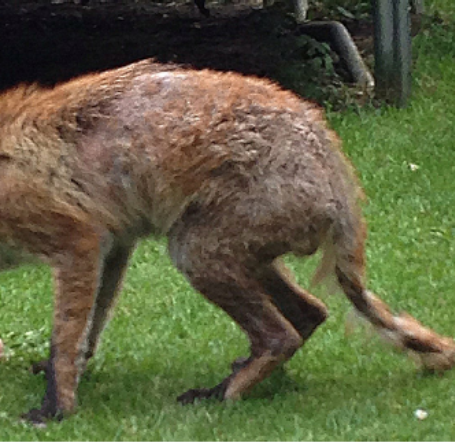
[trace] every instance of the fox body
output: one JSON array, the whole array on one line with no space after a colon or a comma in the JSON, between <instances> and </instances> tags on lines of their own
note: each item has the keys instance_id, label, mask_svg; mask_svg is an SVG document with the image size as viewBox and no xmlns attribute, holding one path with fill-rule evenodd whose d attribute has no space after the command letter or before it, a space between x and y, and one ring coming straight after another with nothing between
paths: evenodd
<instances>
[{"instance_id":1,"label":"fox body","mask_svg":"<svg viewBox=\"0 0 455 443\"><path fill-rule=\"evenodd\" d=\"M120 69L85 76L50 89L22 86L0 95L0 241L39 257L52 267L55 281L55 309L49 361L36 367L46 370L47 388L41 408L30 411L26 417L37 424L75 409L77 384L89 358L94 354L101 332L118 293L126 265L138 239L151 234L168 236L170 257L196 290L228 313L248 335L251 345L251 356L233 362L232 373L213 389L192 389L178 398L185 403L203 397L237 398L269 374L279 364L291 357L328 315L323 303L295 284L279 258L284 254L311 255L321 246L325 252L316 278L332 273L359 312L394 343L419 355L427 368L445 370L454 364L455 346L451 339L438 336L408 315L394 316L385 304L366 289L364 281L364 246L366 231L358 201L362 193L351 167L340 150L338 138L327 126L319 108L265 80L228 73L189 70L143 61Z\"/></svg>"}]
</instances>

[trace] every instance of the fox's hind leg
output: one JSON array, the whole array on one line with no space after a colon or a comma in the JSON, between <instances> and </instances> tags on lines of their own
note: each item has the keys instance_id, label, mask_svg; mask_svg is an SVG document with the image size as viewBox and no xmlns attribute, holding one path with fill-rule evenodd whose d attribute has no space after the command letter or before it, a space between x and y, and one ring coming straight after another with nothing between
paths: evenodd
<instances>
[{"instance_id":1,"label":"fox's hind leg","mask_svg":"<svg viewBox=\"0 0 455 443\"><path fill-rule=\"evenodd\" d=\"M232 373L214 388L206 389L192 389L179 397L179 401L183 403L189 403L199 398L236 399L266 377L281 363L289 359L302 344L303 340L291 323L281 313L271 300L258 280L237 261L231 261L221 256L214 255L210 257L209 262L201 263L204 268L203 276L195 267L187 271L187 275L193 286L209 300L220 307L235 320L248 336L250 342L251 356L240 366L234 369Z\"/></svg>"},{"instance_id":2,"label":"fox's hind leg","mask_svg":"<svg viewBox=\"0 0 455 443\"><path fill-rule=\"evenodd\" d=\"M326 320L328 313L326 306L314 296L297 285L293 280L291 273L280 259L276 259L273 263L260 268L261 270L259 279L265 290L269 295L273 303L294 327L299 333L304 340L308 339L317 327Z\"/></svg>"},{"instance_id":3,"label":"fox's hind leg","mask_svg":"<svg viewBox=\"0 0 455 443\"><path fill-rule=\"evenodd\" d=\"M294 280L289 269L287 269L281 259L277 259L271 263L266 263L258 267L258 279L266 293L268 294L272 302L279 311L294 327L304 341L308 339L319 325L325 321L328 315L328 311L326 307L322 302L299 286ZM238 371L249 362L250 358L239 358L231 365L234 372Z\"/></svg>"},{"instance_id":4,"label":"fox's hind leg","mask_svg":"<svg viewBox=\"0 0 455 443\"><path fill-rule=\"evenodd\" d=\"M170 255L178 269L186 276L193 286L210 301L223 309L246 333L250 342L250 357L237 361L233 364L232 373L214 388L192 389L178 398L183 403L189 403L199 398L234 399L249 391L253 386L265 378L281 363L288 360L327 316L326 308L323 304L291 282L271 259L264 260L249 246L261 235L261 242L268 243L270 235L259 234L257 230L232 221L232 212L229 226L220 224L222 217L217 211L215 220L213 213L195 210L174 226L169 236Z\"/></svg>"}]
</instances>

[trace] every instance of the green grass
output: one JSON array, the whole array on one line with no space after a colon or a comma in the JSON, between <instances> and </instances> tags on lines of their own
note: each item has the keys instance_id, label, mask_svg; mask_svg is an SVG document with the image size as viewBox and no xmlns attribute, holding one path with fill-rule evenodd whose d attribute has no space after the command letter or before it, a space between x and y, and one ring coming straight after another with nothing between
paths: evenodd
<instances>
[{"instance_id":1,"label":"green grass","mask_svg":"<svg viewBox=\"0 0 455 443\"><path fill-rule=\"evenodd\" d=\"M453 19L455 15L455 3L451 0L425 0L425 6L428 12L441 14L443 16L450 17Z\"/></svg>"},{"instance_id":2,"label":"green grass","mask_svg":"<svg viewBox=\"0 0 455 443\"><path fill-rule=\"evenodd\" d=\"M174 399L188 388L215 384L228 373L229 362L247 352L247 343L242 334L225 315L193 292L185 281L171 266L164 241L142 243L135 255L116 314L105 334L100 350L80 384L78 413L61 423L52 423L44 430L34 429L17 421L21 413L39 404L44 390L44 378L31 376L26 370L30 362L46 356L52 309L50 272L44 267L26 267L4 273L0 278L0 336L5 342L8 359L0 364L0 441L59 440L354 440L450 441L455 439L455 419L453 415L455 371L441 377L422 375L407 358L388 350L361 330L345 338L343 322L349 304L340 296L326 298L333 315L305 347L295 355L284 371L278 371L241 402L222 404L210 401L182 408ZM407 310L442 333L455 335L455 269L453 262L455 243L455 68L455 12L452 0L428 1L430 9L439 8L446 23L430 28L415 41L416 64L413 101L406 110L372 109L330 115L330 120L344 141L346 151L358 169L369 200L364 209L369 225L368 257L370 286L395 308ZM311 265L291 258L289 262L302 284L306 284ZM424 408L430 415L420 422L412 415L417 408Z\"/></svg>"}]
</instances>

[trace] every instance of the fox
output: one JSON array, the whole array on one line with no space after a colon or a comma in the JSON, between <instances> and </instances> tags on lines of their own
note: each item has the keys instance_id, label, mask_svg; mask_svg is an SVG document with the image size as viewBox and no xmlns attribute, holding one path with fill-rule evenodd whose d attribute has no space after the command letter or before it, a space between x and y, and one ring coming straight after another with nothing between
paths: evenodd
<instances>
[{"instance_id":1,"label":"fox","mask_svg":"<svg viewBox=\"0 0 455 443\"><path fill-rule=\"evenodd\" d=\"M369 321L377 332L401 349L417 356L425 369L442 372L451 368L455 361L455 342L429 329L407 314L396 314L366 286L365 266L366 223L362 214L363 192L355 171L319 106L268 80L234 73L163 65L149 59L103 72L87 74L54 86L20 85L0 94L0 241L5 247L24 252L24 257L36 257L51 267L54 284L54 308L49 359L35 365L35 372L44 371L47 385L41 406L26 413L24 418L38 427L53 419L60 420L76 410L78 381L96 350L121 289L127 266L136 244L144 237L166 236L171 261L198 293L226 312L245 333L250 343L250 355L233 361L230 374L214 387L190 389L177 398L183 405L202 399L236 400L243 396L296 353L329 315L325 304L298 284L282 258L290 253L303 258L322 251L316 282L332 276L360 316Z\"/></svg>"}]
</instances>

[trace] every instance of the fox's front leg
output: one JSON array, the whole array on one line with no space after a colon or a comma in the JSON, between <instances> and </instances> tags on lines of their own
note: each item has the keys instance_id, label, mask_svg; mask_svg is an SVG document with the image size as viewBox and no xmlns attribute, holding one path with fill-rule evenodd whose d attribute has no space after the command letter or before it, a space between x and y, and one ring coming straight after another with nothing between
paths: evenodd
<instances>
[{"instance_id":1,"label":"fox's front leg","mask_svg":"<svg viewBox=\"0 0 455 443\"><path fill-rule=\"evenodd\" d=\"M87 345L87 334L89 330L92 317L92 312L102 270L103 254L103 236L88 227L79 226L71 230L71 236L66 238L61 250L52 257L54 270L55 290L54 324L52 333L50 358L47 370L47 389L40 409L32 409L25 417L34 424L39 424L50 418L59 418L73 410L76 403L76 393L79 377L85 365L85 356Z\"/></svg>"},{"instance_id":2,"label":"fox's front leg","mask_svg":"<svg viewBox=\"0 0 455 443\"><path fill-rule=\"evenodd\" d=\"M106 254L97 295L90 324L87 333L87 347L85 355L85 364L93 356L97 348L100 336L109 319L110 314L112 311L121 288L122 282L130 255L134 248L134 244L119 244L113 246ZM36 374L44 372L48 378L50 365L49 360L46 359L33 364L31 368L32 373Z\"/></svg>"}]
</instances>

